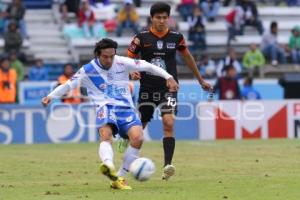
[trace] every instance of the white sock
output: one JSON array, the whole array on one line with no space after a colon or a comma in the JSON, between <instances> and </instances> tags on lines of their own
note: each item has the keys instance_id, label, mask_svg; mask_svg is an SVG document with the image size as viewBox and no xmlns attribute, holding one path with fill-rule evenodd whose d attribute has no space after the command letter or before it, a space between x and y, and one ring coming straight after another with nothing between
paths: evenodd
<instances>
[{"instance_id":1,"label":"white sock","mask_svg":"<svg viewBox=\"0 0 300 200\"><path fill-rule=\"evenodd\" d=\"M139 152L140 150L129 145L123 156L123 162L118 172L118 176L124 177L127 173L129 171L129 167L132 162L139 157Z\"/></svg>"},{"instance_id":2,"label":"white sock","mask_svg":"<svg viewBox=\"0 0 300 200\"><path fill-rule=\"evenodd\" d=\"M99 154L100 160L102 160L102 162L110 167L112 167L114 170L113 158L114 154L113 156L113 150L110 142L105 141L101 141L103 142L100 142L98 154Z\"/></svg>"}]
</instances>

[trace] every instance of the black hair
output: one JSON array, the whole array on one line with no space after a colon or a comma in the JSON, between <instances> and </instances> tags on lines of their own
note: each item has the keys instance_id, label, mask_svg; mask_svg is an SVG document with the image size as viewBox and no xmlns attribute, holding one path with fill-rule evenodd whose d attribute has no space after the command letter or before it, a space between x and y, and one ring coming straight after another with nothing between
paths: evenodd
<instances>
[{"instance_id":1,"label":"black hair","mask_svg":"<svg viewBox=\"0 0 300 200\"><path fill-rule=\"evenodd\" d=\"M171 8L170 5L162 2L157 2L159 3L156 3L151 6L150 13L150 14L152 18L155 14L159 13L163 13L166 12L168 16L170 16L170 12Z\"/></svg>"},{"instance_id":2,"label":"black hair","mask_svg":"<svg viewBox=\"0 0 300 200\"><path fill-rule=\"evenodd\" d=\"M225 71L226 72L232 69L235 69L233 65L231 64L224 66L222 71Z\"/></svg>"},{"instance_id":3,"label":"black hair","mask_svg":"<svg viewBox=\"0 0 300 200\"><path fill-rule=\"evenodd\" d=\"M114 40L107 38L105 38L101 40L95 44L94 53L95 56L99 56L101 53L101 51L102 49L113 48L116 50L118 46L117 42L114 41Z\"/></svg>"},{"instance_id":4,"label":"black hair","mask_svg":"<svg viewBox=\"0 0 300 200\"><path fill-rule=\"evenodd\" d=\"M276 27L277 27L277 23L278 22L275 21L271 22L270 28L272 29Z\"/></svg>"}]
</instances>

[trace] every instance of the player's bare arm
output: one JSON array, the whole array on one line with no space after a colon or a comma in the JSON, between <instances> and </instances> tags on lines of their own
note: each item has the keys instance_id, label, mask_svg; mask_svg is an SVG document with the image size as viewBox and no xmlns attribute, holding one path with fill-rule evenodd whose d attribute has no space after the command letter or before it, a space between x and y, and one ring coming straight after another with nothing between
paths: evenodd
<instances>
[{"instance_id":1,"label":"player's bare arm","mask_svg":"<svg viewBox=\"0 0 300 200\"><path fill-rule=\"evenodd\" d=\"M189 50L187 50L183 52L185 53L181 53L182 57L184 60L185 64L189 67L193 74L197 79L199 83L202 87L204 90L208 91L212 91L213 87L207 82L203 79L198 70L197 67L196 63L194 59Z\"/></svg>"},{"instance_id":2,"label":"player's bare arm","mask_svg":"<svg viewBox=\"0 0 300 200\"><path fill-rule=\"evenodd\" d=\"M60 85L53 90L48 96L42 98L41 103L42 105L46 107L50 103L53 98L60 98L72 89L71 88L68 84L63 84L61 85Z\"/></svg>"}]
</instances>

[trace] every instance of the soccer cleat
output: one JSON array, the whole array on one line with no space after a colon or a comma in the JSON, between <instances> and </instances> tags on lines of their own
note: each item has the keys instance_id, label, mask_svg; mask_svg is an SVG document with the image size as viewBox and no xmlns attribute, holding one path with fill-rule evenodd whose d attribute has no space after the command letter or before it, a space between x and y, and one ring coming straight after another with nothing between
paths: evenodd
<instances>
[{"instance_id":1,"label":"soccer cleat","mask_svg":"<svg viewBox=\"0 0 300 200\"><path fill-rule=\"evenodd\" d=\"M118 177L114 169L112 168L114 167L111 167L103 163L100 166L100 170L102 174L106 176L112 181L117 181L118 179Z\"/></svg>"},{"instance_id":2,"label":"soccer cleat","mask_svg":"<svg viewBox=\"0 0 300 200\"><path fill-rule=\"evenodd\" d=\"M111 182L110 187L113 189L127 190L131 190L132 189L131 186L129 186L127 182L123 177L119 177L118 180L114 181Z\"/></svg>"},{"instance_id":3,"label":"soccer cleat","mask_svg":"<svg viewBox=\"0 0 300 200\"><path fill-rule=\"evenodd\" d=\"M169 165L169 164L165 166L163 170L162 180L166 180L166 181L172 176L175 174L175 167L173 165Z\"/></svg>"},{"instance_id":4,"label":"soccer cleat","mask_svg":"<svg viewBox=\"0 0 300 200\"><path fill-rule=\"evenodd\" d=\"M120 138L118 142L118 152L123 153L124 153L127 147L128 147L129 141L130 140L126 139Z\"/></svg>"}]
</instances>

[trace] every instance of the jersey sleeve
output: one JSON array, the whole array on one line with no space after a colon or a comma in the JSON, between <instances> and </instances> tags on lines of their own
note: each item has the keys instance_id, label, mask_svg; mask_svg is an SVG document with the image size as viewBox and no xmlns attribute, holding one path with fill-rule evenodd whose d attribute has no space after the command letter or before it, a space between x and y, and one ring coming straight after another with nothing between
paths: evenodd
<instances>
[{"instance_id":1,"label":"jersey sleeve","mask_svg":"<svg viewBox=\"0 0 300 200\"><path fill-rule=\"evenodd\" d=\"M71 89L77 88L80 84L82 87L81 81L82 83L85 76L85 73L84 68L80 68L66 83L66 84L70 86Z\"/></svg>"},{"instance_id":2,"label":"jersey sleeve","mask_svg":"<svg viewBox=\"0 0 300 200\"><path fill-rule=\"evenodd\" d=\"M141 45L140 36L138 35L136 35L131 42L131 43L127 51L127 53L128 57L135 58L137 58L139 53L141 49Z\"/></svg>"},{"instance_id":3,"label":"jersey sleeve","mask_svg":"<svg viewBox=\"0 0 300 200\"><path fill-rule=\"evenodd\" d=\"M123 62L126 67L127 65L127 69L129 72L138 71L144 71L149 72L157 76L159 76L167 80L168 79L174 76L171 75L161 68L157 66L143 60L133 59L125 57L122 57L122 64Z\"/></svg>"},{"instance_id":4,"label":"jersey sleeve","mask_svg":"<svg viewBox=\"0 0 300 200\"><path fill-rule=\"evenodd\" d=\"M66 94L66 93L75 88L79 86L79 84L83 79L85 77L83 68L79 69L76 74L71 77L65 84L60 85L53 90L48 96L49 97L52 99L55 98L60 98Z\"/></svg>"},{"instance_id":5,"label":"jersey sleeve","mask_svg":"<svg viewBox=\"0 0 300 200\"><path fill-rule=\"evenodd\" d=\"M181 33L179 36L179 42L177 48L177 50L181 52L185 52L187 49L187 47L185 39L183 35Z\"/></svg>"}]
</instances>

